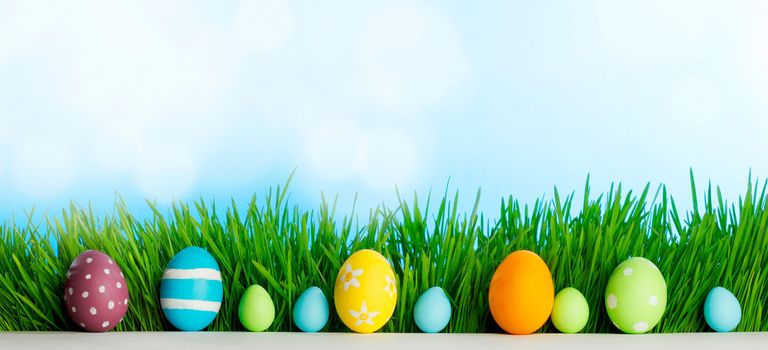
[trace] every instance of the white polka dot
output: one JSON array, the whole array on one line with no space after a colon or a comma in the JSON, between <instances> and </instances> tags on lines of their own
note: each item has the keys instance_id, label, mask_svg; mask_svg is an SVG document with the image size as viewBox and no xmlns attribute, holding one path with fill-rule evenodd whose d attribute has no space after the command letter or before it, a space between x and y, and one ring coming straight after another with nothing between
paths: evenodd
<instances>
[{"instance_id":1,"label":"white polka dot","mask_svg":"<svg viewBox=\"0 0 768 350\"><path fill-rule=\"evenodd\" d=\"M73 295L73 288L70 287L68 290L69 295Z\"/></svg>"},{"instance_id":2,"label":"white polka dot","mask_svg":"<svg viewBox=\"0 0 768 350\"><path fill-rule=\"evenodd\" d=\"M126 299L128 298L124 299L124 304L127 305L128 305L128 299Z\"/></svg>"},{"instance_id":3,"label":"white polka dot","mask_svg":"<svg viewBox=\"0 0 768 350\"><path fill-rule=\"evenodd\" d=\"M77 311L75 306L72 306L71 309L72 312L75 313Z\"/></svg>"},{"instance_id":4,"label":"white polka dot","mask_svg":"<svg viewBox=\"0 0 768 350\"><path fill-rule=\"evenodd\" d=\"M90 278L92 277L91 274L86 274L85 277L86 280L92 279Z\"/></svg>"},{"instance_id":5,"label":"white polka dot","mask_svg":"<svg viewBox=\"0 0 768 350\"><path fill-rule=\"evenodd\" d=\"M113 301L109 301L108 304L108 309L112 310L114 307L114 303Z\"/></svg>"},{"instance_id":6,"label":"white polka dot","mask_svg":"<svg viewBox=\"0 0 768 350\"><path fill-rule=\"evenodd\" d=\"M102 327L105 328L108 326L109 326L109 322L107 321L105 321L102 323Z\"/></svg>"},{"instance_id":7,"label":"white polka dot","mask_svg":"<svg viewBox=\"0 0 768 350\"><path fill-rule=\"evenodd\" d=\"M90 314L95 315L97 314L97 309L95 307L91 307L90 310Z\"/></svg>"},{"instance_id":8,"label":"white polka dot","mask_svg":"<svg viewBox=\"0 0 768 350\"><path fill-rule=\"evenodd\" d=\"M629 276L633 273L633 269L630 267L624 269L623 273L625 276Z\"/></svg>"},{"instance_id":9,"label":"white polka dot","mask_svg":"<svg viewBox=\"0 0 768 350\"><path fill-rule=\"evenodd\" d=\"M648 324L645 322L637 322L639 323L635 323L633 327L634 331L639 332L644 332L648 330Z\"/></svg>"},{"instance_id":10,"label":"white polka dot","mask_svg":"<svg viewBox=\"0 0 768 350\"><path fill-rule=\"evenodd\" d=\"M85 291L80 295L84 298L88 298L89 294L89 292L87 291Z\"/></svg>"},{"instance_id":11,"label":"white polka dot","mask_svg":"<svg viewBox=\"0 0 768 350\"><path fill-rule=\"evenodd\" d=\"M615 295L611 294L610 294L607 299L607 304L610 309L612 309L616 308L617 304L617 298Z\"/></svg>"},{"instance_id":12,"label":"white polka dot","mask_svg":"<svg viewBox=\"0 0 768 350\"><path fill-rule=\"evenodd\" d=\"M98 289L100 293L104 293L106 289L105 286L101 285Z\"/></svg>"},{"instance_id":13,"label":"white polka dot","mask_svg":"<svg viewBox=\"0 0 768 350\"><path fill-rule=\"evenodd\" d=\"M123 272L120 272L121 277L124 277Z\"/></svg>"},{"instance_id":14,"label":"white polka dot","mask_svg":"<svg viewBox=\"0 0 768 350\"><path fill-rule=\"evenodd\" d=\"M105 269L103 270L105 274L109 275L110 274L110 270L109 269Z\"/></svg>"},{"instance_id":15,"label":"white polka dot","mask_svg":"<svg viewBox=\"0 0 768 350\"><path fill-rule=\"evenodd\" d=\"M85 327L85 324L83 323L78 324L82 327Z\"/></svg>"},{"instance_id":16,"label":"white polka dot","mask_svg":"<svg viewBox=\"0 0 768 350\"><path fill-rule=\"evenodd\" d=\"M108 259L108 262L111 266L113 263L114 262L110 259Z\"/></svg>"},{"instance_id":17,"label":"white polka dot","mask_svg":"<svg viewBox=\"0 0 768 350\"><path fill-rule=\"evenodd\" d=\"M117 282L116 285L116 286L118 289L122 288L122 286L121 282Z\"/></svg>"},{"instance_id":18,"label":"white polka dot","mask_svg":"<svg viewBox=\"0 0 768 350\"><path fill-rule=\"evenodd\" d=\"M658 303L658 298L655 296L651 296L649 299L649 304L653 306L656 306Z\"/></svg>"},{"instance_id":19,"label":"white polka dot","mask_svg":"<svg viewBox=\"0 0 768 350\"><path fill-rule=\"evenodd\" d=\"M86 259L86 263L90 263L94 260L93 259L89 257L89 258Z\"/></svg>"},{"instance_id":20,"label":"white polka dot","mask_svg":"<svg viewBox=\"0 0 768 350\"><path fill-rule=\"evenodd\" d=\"M71 276L71 272L67 272L66 275L67 278L70 278Z\"/></svg>"}]
</instances>

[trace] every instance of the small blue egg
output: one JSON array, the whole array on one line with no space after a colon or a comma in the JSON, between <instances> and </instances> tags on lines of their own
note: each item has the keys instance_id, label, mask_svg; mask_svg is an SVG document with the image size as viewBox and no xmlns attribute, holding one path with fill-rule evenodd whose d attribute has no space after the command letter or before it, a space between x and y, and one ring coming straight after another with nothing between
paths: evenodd
<instances>
[{"instance_id":1,"label":"small blue egg","mask_svg":"<svg viewBox=\"0 0 768 350\"><path fill-rule=\"evenodd\" d=\"M715 287L709 292L704 305L704 313L706 321L711 328L718 332L729 332L736 328L740 321L742 313L739 302L735 296L728 290L722 287Z\"/></svg>"},{"instance_id":2,"label":"small blue egg","mask_svg":"<svg viewBox=\"0 0 768 350\"><path fill-rule=\"evenodd\" d=\"M294 305L293 312L293 320L298 328L305 332L318 332L325 326L329 318L329 305L326 297L320 288L313 286L304 291L299 297Z\"/></svg>"},{"instance_id":3,"label":"small blue egg","mask_svg":"<svg viewBox=\"0 0 768 350\"><path fill-rule=\"evenodd\" d=\"M416 302L414 309L414 318L417 325L424 333L436 333L441 331L449 324L451 313L451 304L444 290L439 287L432 287L423 293Z\"/></svg>"}]
</instances>

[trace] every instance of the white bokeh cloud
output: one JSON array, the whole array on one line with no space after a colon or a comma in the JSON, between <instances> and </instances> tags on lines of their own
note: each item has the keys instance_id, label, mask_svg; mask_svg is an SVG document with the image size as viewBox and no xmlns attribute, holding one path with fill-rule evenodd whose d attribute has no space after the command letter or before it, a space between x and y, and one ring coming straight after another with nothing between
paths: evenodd
<instances>
[{"instance_id":1,"label":"white bokeh cloud","mask_svg":"<svg viewBox=\"0 0 768 350\"><path fill-rule=\"evenodd\" d=\"M419 2L409 2L384 7L367 20L362 33L362 71L363 87L371 102L390 111L411 114L421 111L447 97L453 92L467 79L470 69L469 60L459 41L457 30L449 20L435 9Z\"/></svg>"},{"instance_id":2,"label":"white bokeh cloud","mask_svg":"<svg viewBox=\"0 0 768 350\"><path fill-rule=\"evenodd\" d=\"M747 42L748 47L746 54L739 57L744 63L741 69L743 75L742 78L749 83L751 96L761 103L756 106L749 106L760 111L768 110L768 40L765 39L768 34L768 22L761 18L752 22L748 27L755 35L749 38ZM761 135L768 135L768 119L764 114L755 119L758 128L762 139L766 143L768 143L768 138ZM760 10L749 9L758 13L766 13L768 10L768 3L761 2L759 5Z\"/></svg>"},{"instance_id":3,"label":"white bokeh cloud","mask_svg":"<svg viewBox=\"0 0 768 350\"><path fill-rule=\"evenodd\" d=\"M296 20L291 5L285 0L257 0L253 1L241 1L234 21L234 36L236 44L245 51L260 54L268 54L280 50L290 39L293 34Z\"/></svg>"},{"instance_id":4,"label":"white bokeh cloud","mask_svg":"<svg viewBox=\"0 0 768 350\"><path fill-rule=\"evenodd\" d=\"M317 122L327 111L320 99L323 96L328 96L330 92L321 90L318 86L314 88L301 79L286 77L281 79L277 79L264 86L252 89L254 104L254 111L258 117L271 122L281 123L293 127L300 127Z\"/></svg>"},{"instance_id":5,"label":"white bokeh cloud","mask_svg":"<svg viewBox=\"0 0 768 350\"><path fill-rule=\"evenodd\" d=\"M8 126L9 122L8 117L10 114L6 107L1 103L0 104L0 135L6 135L7 129L8 131ZM0 137L0 146L1 148L3 144L7 138L6 137L2 137L1 139Z\"/></svg>"},{"instance_id":6,"label":"white bokeh cloud","mask_svg":"<svg viewBox=\"0 0 768 350\"><path fill-rule=\"evenodd\" d=\"M6 144L7 138L5 137L0 137L0 188L2 188L5 182L4 178L6 165L6 157L3 151L6 149L5 142ZM0 135L7 135L8 126L7 128L8 121L7 117L9 114L0 101Z\"/></svg>"},{"instance_id":7,"label":"white bokeh cloud","mask_svg":"<svg viewBox=\"0 0 768 350\"><path fill-rule=\"evenodd\" d=\"M74 2L60 8L55 5L49 7L33 2L12 5L0 17L0 38L24 38L20 40L0 41L0 55L21 63L41 51L52 57L38 63L44 66L35 68L52 73L45 82L35 81L47 85L48 95L32 96L33 92L25 92L24 98L36 99L52 111L41 115L41 124L60 125L65 119L68 137L62 140L64 147L79 150L71 155L90 176L133 177L136 186L148 196L182 197L194 185L188 181L150 181L147 157L172 158L146 151L147 145L168 143L175 147L166 153L174 154L184 149L178 167L186 169L200 160L190 160L192 153L197 158L204 157L225 138L222 133L230 123L228 113L221 113L222 96L231 70L230 56L237 56L237 52L223 52L221 38L231 37L216 30L231 30L194 22L198 13L186 6L182 12L154 3ZM38 196L60 192L78 179L62 180L54 184L37 174L43 165L23 158L43 152L37 149L15 157L14 172L20 191ZM24 121L30 106L21 106L12 117L16 122L16 130L6 148L36 133L34 126Z\"/></svg>"},{"instance_id":8,"label":"white bokeh cloud","mask_svg":"<svg viewBox=\"0 0 768 350\"><path fill-rule=\"evenodd\" d=\"M77 174L77 165L74 151L69 147L64 138L48 135L16 141L11 150L10 167L15 184L24 192L34 197L44 197L58 194L65 190L75 181Z\"/></svg>"},{"instance_id":9,"label":"white bokeh cloud","mask_svg":"<svg viewBox=\"0 0 768 350\"><path fill-rule=\"evenodd\" d=\"M128 179L146 196L160 199L181 198L194 189L209 159L230 148L234 137L258 138L265 142L236 142L238 146L260 148L235 151L239 154L251 154L258 163L275 157L255 156L278 151L273 144L300 143L294 150L283 146L296 163L308 162L311 174L321 180L347 179L375 187L410 181L421 167L415 159L426 158L423 146L417 153L412 132L405 132L402 121L430 115L423 111L454 94L469 74L469 63L453 23L436 9L420 2L380 3L349 8L361 17L340 26L340 14L321 5L297 4L284 0L239 1L222 7L219 14L209 13L205 5L189 6L180 2L157 4L150 2L75 2L47 7L33 1L6 5L0 19L0 58L23 62L34 56L41 66L29 68L51 73L34 84L50 81L46 95L35 96L32 89L23 96L50 109L39 114L40 122L67 134L62 150L68 152L58 165L73 170L59 182L46 184L44 178L34 176L44 164L23 159L51 157L38 149L15 157L14 181L28 180L18 189L27 193L59 192L85 178ZM36 132L35 127L22 121L28 105L15 109L13 144ZM41 52L56 59L42 60ZM307 54L305 61L293 59Z\"/></svg>"},{"instance_id":10,"label":"white bokeh cloud","mask_svg":"<svg viewBox=\"0 0 768 350\"><path fill-rule=\"evenodd\" d=\"M189 32L179 32L169 28L174 24L182 24L183 20L165 16L161 10L157 14L148 7L114 4L93 11L107 13L111 16L89 16L55 35L67 44L62 59L66 64L71 78L67 96L77 114L89 122L103 121L106 127L114 120L129 120L146 135L153 130L163 130L163 137L198 139L216 130L220 120L227 115L215 115L227 77L226 60L214 52L218 49L216 39L201 34L205 30L197 27Z\"/></svg>"},{"instance_id":11,"label":"white bokeh cloud","mask_svg":"<svg viewBox=\"0 0 768 350\"><path fill-rule=\"evenodd\" d=\"M666 113L660 116L664 119L659 121L662 125L665 121L673 124L675 131L696 130L702 125L709 126L719 123L723 108L721 97L724 93L715 79L710 76L699 74L690 74L680 79L666 90L668 99L665 104Z\"/></svg>"},{"instance_id":12,"label":"white bokeh cloud","mask_svg":"<svg viewBox=\"0 0 768 350\"><path fill-rule=\"evenodd\" d=\"M519 23L507 27L509 13L486 17L496 6L476 6L477 15L461 13L460 6L413 1L353 2L338 4L276 0L246 1L222 4L141 1L44 3L33 1L0 2L0 73L13 73L11 80L0 81L0 123L0 185L39 198L89 186L88 179L105 179L107 185L128 183L138 194L161 200L189 196L207 181L253 185L255 174L296 167L318 187L328 183L372 188L389 195L393 184L410 185L426 177L464 176L481 185L488 180L506 184L515 164L534 164L529 177L573 163L574 172L604 170L619 178L626 161L651 173L658 153L672 146L647 139L675 140L698 148L700 158L713 158L714 137L725 135L728 141L758 148L767 138L743 140L737 136L747 123L755 137L768 132L768 119L761 116L768 107L768 25L758 16L732 27L712 25L726 22L711 4L699 7L684 3L624 4L601 0L579 9L513 5ZM476 169L504 157L514 160L494 174L478 174ZM675 155L663 161L670 166L688 162L688 155ZM479 95L466 98L467 86L477 82ZM465 110L453 106L461 98L473 99ZM746 123L728 122L744 110ZM616 159L616 165L606 164L600 159ZM537 152L524 151L538 144Z\"/></svg>"},{"instance_id":13,"label":"white bokeh cloud","mask_svg":"<svg viewBox=\"0 0 768 350\"><path fill-rule=\"evenodd\" d=\"M416 180L417 176L422 169L424 158L419 154L424 153L424 149L418 147L411 137L401 130L390 128L382 128L369 132L363 132L365 136L359 146L362 157L360 175L369 186L382 190L390 190L396 185L412 185Z\"/></svg>"},{"instance_id":14,"label":"white bokeh cloud","mask_svg":"<svg viewBox=\"0 0 768 350\"><path fill-rule=\"evenodd\" d=\"M712 37L702 34L701 30L714 22L718 15L718 6L714 3L683 1L672 2L664 1L653 1L639 2L623 0L599 0L582 9L594 14L594 26L585 22L584 27L599 29L596 34L603 45L610 47L616 58L630 62L648 62L676 60L693 52L701 50Z\"/></svg>"},{"instance_id":15,"label":"white bokeh cloud","mask_svg":"<svg viewBox=\"0 0 768 350\"><path fill-rule=\"evenodd\" d=\"M428 109L453 97L470 75L469 59L461 44L454 24L436 9L420 2L382 3L374 5L375 11L368 11L360 18L347 23L362 26L358 32L338 25L335 13L319 10L309 23L320 27L304 35L298 44L298 54L308 54L308 62L295 72L282 71L274 79L264 78L269 82L253 87L254 110L262 117L285 126L288 134L297 134L302 144L296 155L300 162L309 166L310 174L321 181L355 181L377 189L391 190L393 184L409 184L423 169L423 159L427 158L427 147L416 148L413 133L405 129L419 130L431 120ZM315 46L323 44L322 51Z\"/></svg>"},{"instance_id":16,"label":"white bokeh cloud","mask_svg":"<svg viewBox=\"0 0 768 350\"><path fill-rule=\"evenodd\" d=\"M94 132L84 143L84 156L90 158L98 169L106 174L113 176L132 172L136 161L140 156L144 146L144 142L148 141L145 135L147 129L140 123L136 123L128 117L122 116L121 117L97 122L97 126L93 127Z\"/></svg>"},{"instance_id":17,"label":"white bokeh cloud","mask_svg":"<svg viewBox=\"0 0 768 350\"><path fill-rule=\"evenodd\" d=\"M360 147L363 141L362 128L347 121L327 121L308 130L304 138L302 150L306 162L311 168L313 173L325 178L337 181L347 180L364 171L365 155Z\"/></svg>"},{"instance_id":18,"label":"white bokeh cloud","mask_svg":"<svg viewBox=\"0 0 768 350\"><path fill-rule=\"evenodd\" d=\"M49 27L47 21L56 10L59 5L55 3L50 4L49 11L40 11L39 8L40 3L33 1L4 1L0 3L0 64L3 64L5 59L19 50L27 48L34 45L38 41L40 37Z\"/></svg>"},{"instance_id":19,"label":"white bokeh cloud","mask_svg":"<svg viewBox=\"0 0 768 350\"><path fill-rule=\"evenodd\" d=\"M146 145L141 151L142 156L137 159L135 166L135 180L138 187L148 198L160 201L165 201L176 199L190 192L194 185L198 175L198 165L192 151L178 144L164 144Z\"/></svg>"},{"instance_id":20,"label":"white bokeh cloud","mask_svg":"<svg viewBox=\"0 0 768 350\"><path fill-rule=\"evenodd\" d=\"M400 130L388 127L367 127L355 124L354 122L337 120L333 122L328 122L309 130L304 140L302 152L306 163L311 167L312 173L333 181L355 180L377 190L390 190L396 185L411 185L420 170L423 150L418 147L411 136Z\"/></svg>"}]
</instances>

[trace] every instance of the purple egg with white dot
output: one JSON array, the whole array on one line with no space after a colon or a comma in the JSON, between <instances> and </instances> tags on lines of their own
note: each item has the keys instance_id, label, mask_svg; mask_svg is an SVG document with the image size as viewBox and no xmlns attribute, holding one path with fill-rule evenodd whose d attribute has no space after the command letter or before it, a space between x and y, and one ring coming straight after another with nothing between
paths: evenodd
<instances>
[{"instance_id":1,"label":"purple egg with white dot","mask_svg":"<svg viewBox=\"0 0 768 350\"><path fill-rule=\"evenodd\" d=\"M79 255L70 266L66 276L64 287L64 299L68 315L72 321L86 331L95 332L106 332L116 327L122 320L127 310L129 299L128 287L121 269L111 257L97 250L88 250Z\"/></svg>"}]
</instances>

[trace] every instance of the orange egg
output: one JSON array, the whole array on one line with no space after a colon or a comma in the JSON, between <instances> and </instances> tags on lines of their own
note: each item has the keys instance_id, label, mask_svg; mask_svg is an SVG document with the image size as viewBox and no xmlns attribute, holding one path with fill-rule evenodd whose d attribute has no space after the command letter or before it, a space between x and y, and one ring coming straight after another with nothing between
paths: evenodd
<instances>
[{"instance_id":1,"label":"orange egg","mask_svg":"<svg viewBox=\"0 0 768 350\"><path fill-rule=\"evenodd\" d=\"M497 324L508 333L521 335L533 333L543 326L549 317L554 303L554 288L551 273L545 262L535 253L525 250L521 250L512 253L505 258L496 270L492 278L489 291L489 304L492 315Z\"/></svg>"}]
</instances>

